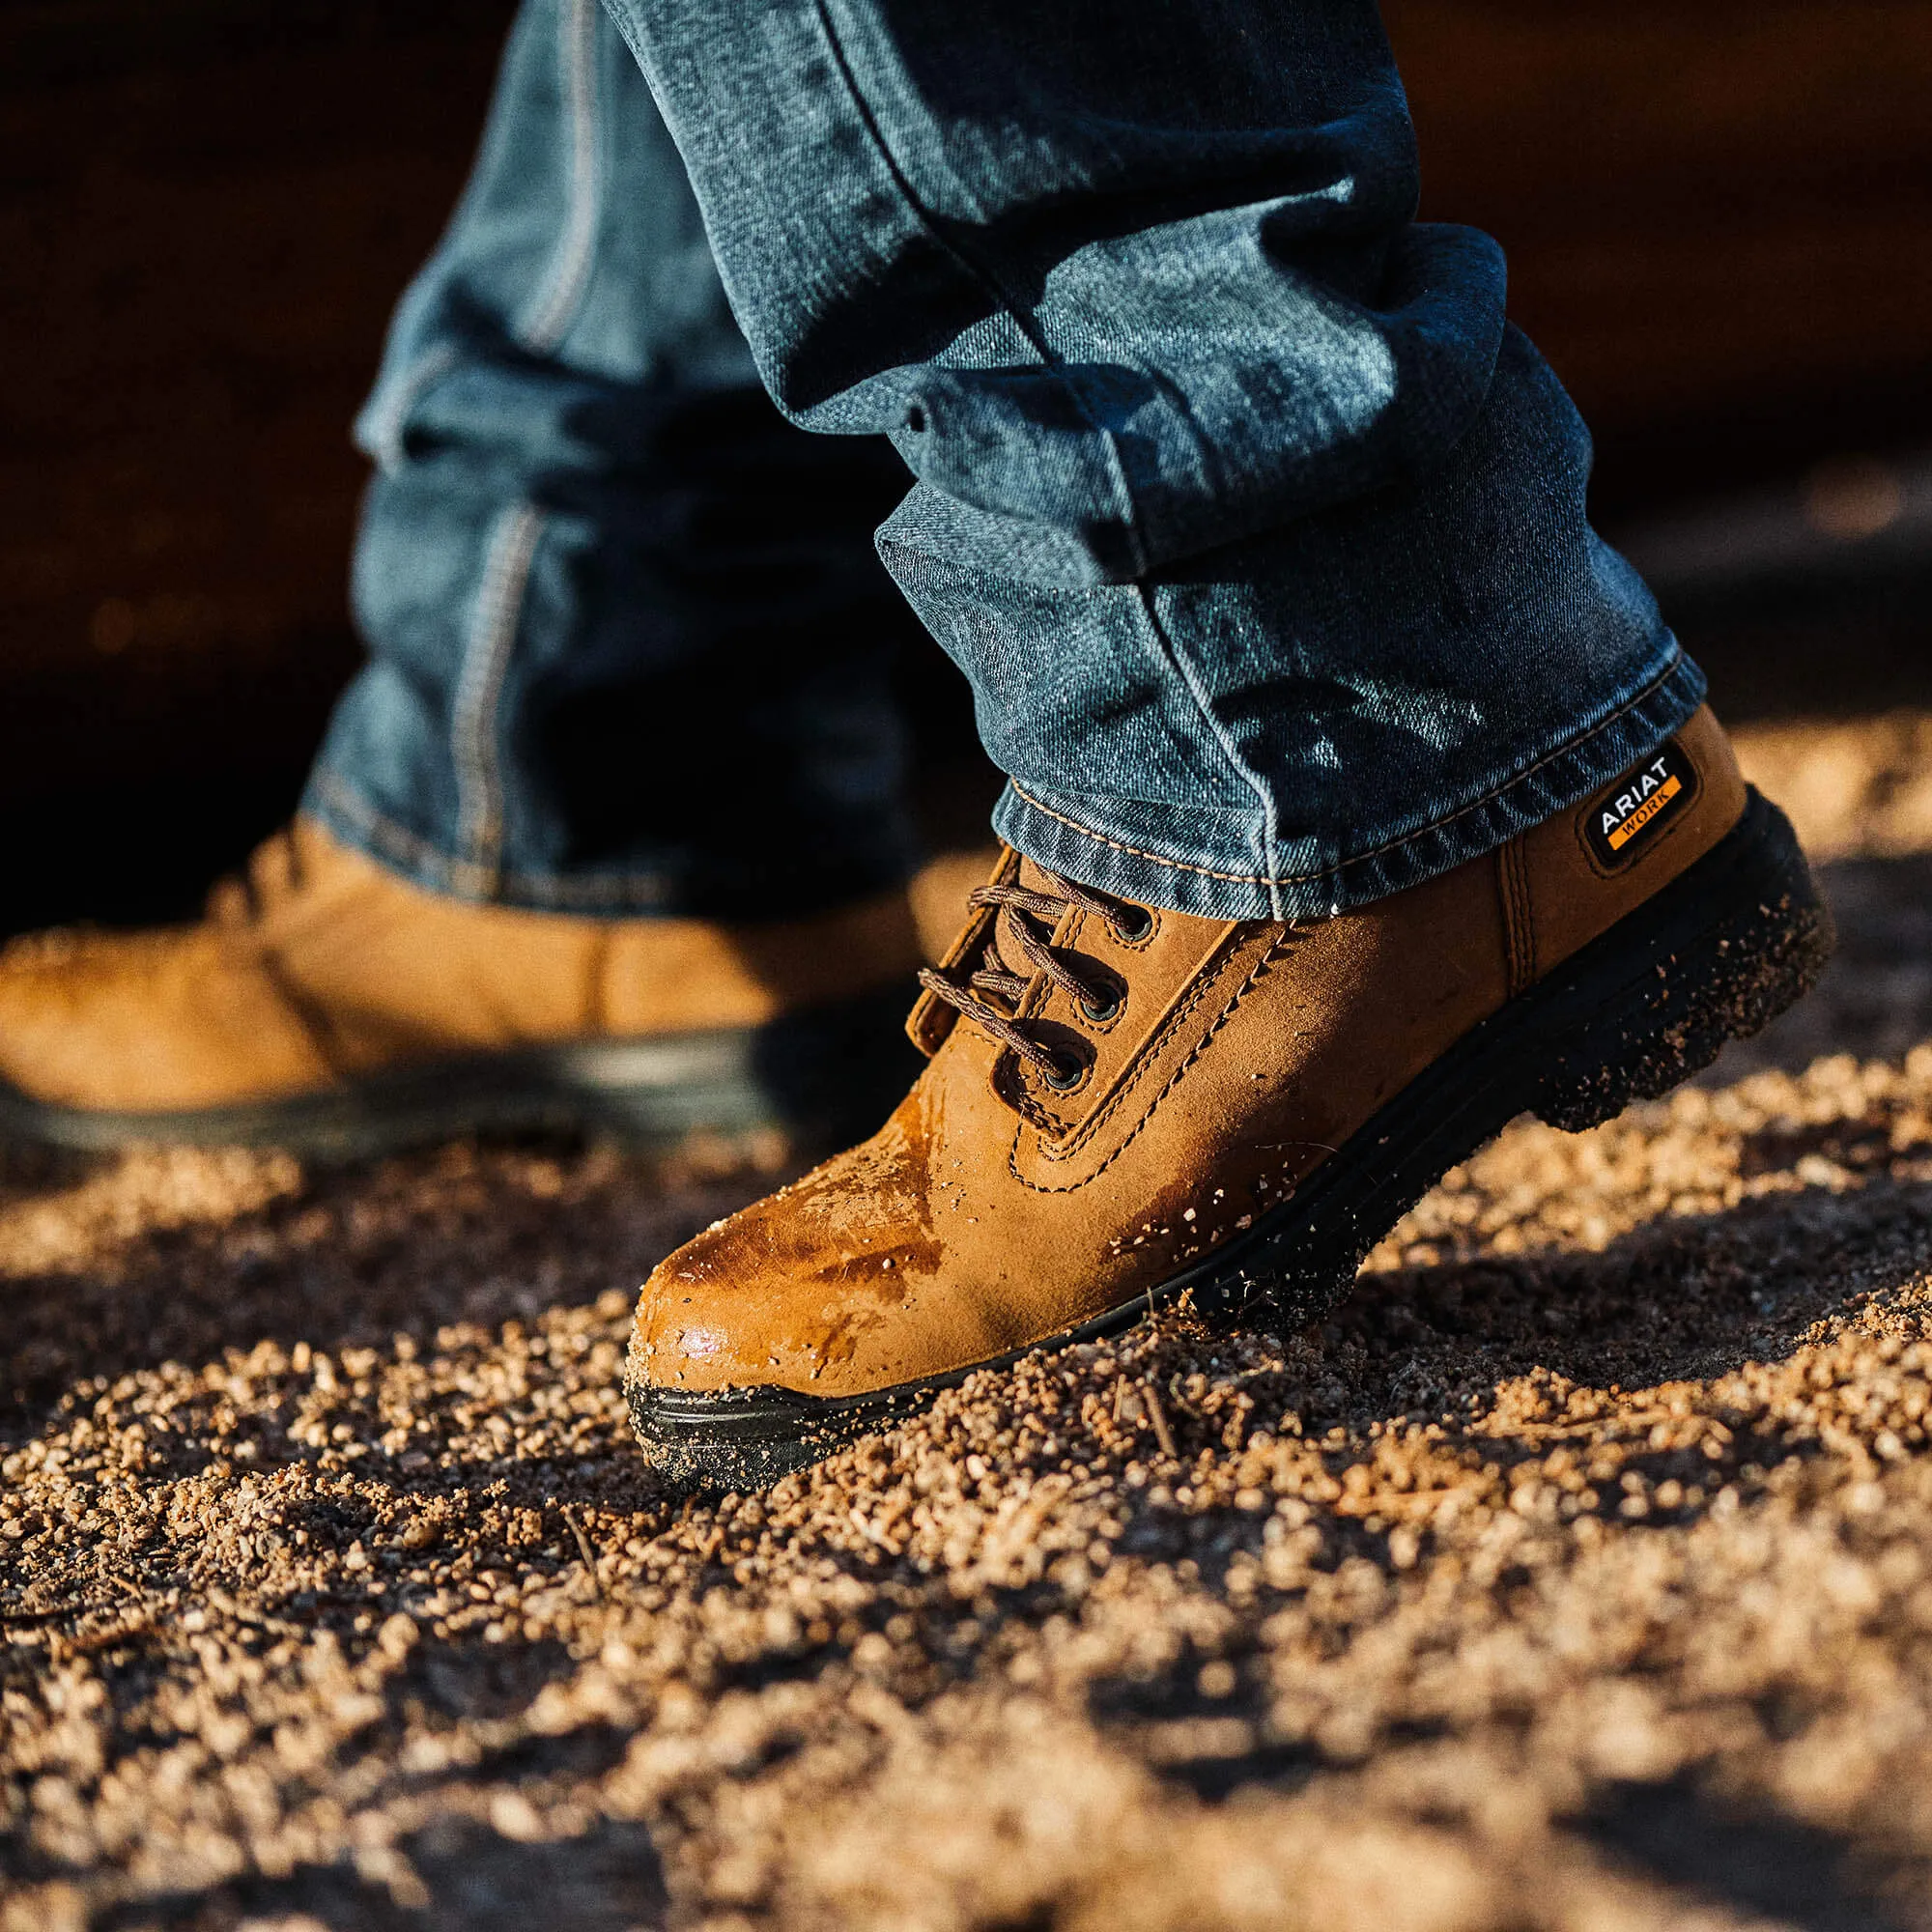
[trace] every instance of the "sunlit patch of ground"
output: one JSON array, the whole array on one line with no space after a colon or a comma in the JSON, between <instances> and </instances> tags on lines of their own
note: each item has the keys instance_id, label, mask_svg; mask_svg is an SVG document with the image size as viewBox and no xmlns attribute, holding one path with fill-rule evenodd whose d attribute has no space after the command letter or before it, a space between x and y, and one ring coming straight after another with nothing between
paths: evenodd
<instances>
[{"instance_id":1,"label":"sunlit patch of ground","mask_svg":"<svg viewBox=\"0 0 1932 1932\"><path fill-rule=\"evenodd\" d=\"M660 1253L770 1179L716 1161L657 1170L603 1151L454 1148L356 1172L312 1175L275 1157L141 1154L102 1165L14 1162L0 1173L0 1585L3 1917L13 1928L582 1926L1374 1929L1932 1925L1932 1048L1906 981L1920 913L1918 859L1852 842L1841 871L1855 945L1817 1007L1690 1091L1577 1138L1524 1122L1451 1177L1378 1252L1352 1301L1315 1335L1215 1337L1179 1321L970 1382L923 1417L758 1496L683 1503L658 1494L630 1444L617 1382L632 1288Z\"/></svg>"}]
</instances>

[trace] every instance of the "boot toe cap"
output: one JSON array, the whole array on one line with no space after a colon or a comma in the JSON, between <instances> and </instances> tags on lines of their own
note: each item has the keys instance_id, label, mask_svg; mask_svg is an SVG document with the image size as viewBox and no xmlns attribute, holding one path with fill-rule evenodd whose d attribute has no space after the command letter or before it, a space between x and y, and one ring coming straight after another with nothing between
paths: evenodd
<instances>
[{"instance_id":1,"label":"boot toe cap","mask_svg":"<svg viewBox=\"0 0 1932 1932\"><path fill-rule=\"evenodd\" d=\"M970 1267L935 1232L923 1173L898 1118L872 1140L700 1234L657 1267L640 1293L632 1346L630 1375L638 1385L695 1393L774 1387L827 1398L859 1394L948 1374L1016 1347L1029 1337L1008 1335L1000 1295L984 1293Z\"/></svg>"},{"instance_id":2,"label":"boot toe cap","mask_svg":"<svg viewBox=\"0 0 1932 1932\"><path fill-rule=\"evenodd\" d=\"M810 1394L840 1394L930 1372L906 1318L916 1312L922 1282L900 1244L875 1240L851 1255L834 1256L793 1224L782 1193L708 1230L659 1265L641 1291L632 1345L632 1377L647 1385L695 1393L777 1386Z\"/></svg>"}]
</instances>

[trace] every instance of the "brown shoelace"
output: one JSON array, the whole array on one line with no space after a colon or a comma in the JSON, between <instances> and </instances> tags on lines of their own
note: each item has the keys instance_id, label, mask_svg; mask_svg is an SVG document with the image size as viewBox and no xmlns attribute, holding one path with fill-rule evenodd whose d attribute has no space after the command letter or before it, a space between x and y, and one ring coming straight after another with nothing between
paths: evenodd
<instances>
[{"instance_id":1,"label":"brown shoelace","mask_svg":"<svg viewBox=\"0 0 1932 1932\"><path fill-rule=\"evenodd\" d=\"M987 885L969 895L969 906L996 909L997 915L979 967L963 980L928 967L920 971L920 983L1011 1052L1036 1067L1052 1087L1063 1090L1078 1082L1086 1065L1031 1037L1016 1013L1034 973L1044 976L1096 1024L1112 1018L1120 1009L1122 994L1117 983L1097 985L1059 959L1044 938L1071 906L1104 920L1117 938L1129 944L1147 935L1152 917L1139 907L1109 898L1050 872L1042 872L1048 890L1035 890L1013 885ZM1032 971L1016 972L1001 950L1005 943Z\"/></svg>"}]
</instances>

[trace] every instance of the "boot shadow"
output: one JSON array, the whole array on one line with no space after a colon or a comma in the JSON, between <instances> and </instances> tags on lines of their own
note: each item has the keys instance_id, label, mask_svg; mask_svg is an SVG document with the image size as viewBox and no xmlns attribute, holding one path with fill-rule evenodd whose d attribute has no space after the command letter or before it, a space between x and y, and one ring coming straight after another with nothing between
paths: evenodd
<instances>
[{"instance_id":1,"label":"boot shadow","mask_svg":"<svg viewBox=\"0 0 1932 1932\"><path fill-rule=\"evenodd\" d=\"M1473 1390L1539 1372L1574 1384L1632 1391L1670 1382L1713 1380L1753 1362L1780 1362L1821 1331L1820 1324L1864 1301L1906 1290L1932 1264L1932 1180L1893 1179L1885 1168L1889 1151L1856 1122L1753 1136L1743 1151L1745 1174L1787 1173L1819 1154L1852 1179L1754 1197L1721 1211L1649 1220L1593 1252L1559 1247L1364 1274L1321 1333L1326 1345L1355 1366L1349 1420L1422 1414L1433 1420Z\"/></svg>"},{"instance_id":2,"label":"boot shadow","mask_svg":"<svg viewBox=\"0 0 1932 1932\"><path fill-rule=\"evenodd\" d=\"M0 1439L23 1439L45 1426L62 1401L87 1397L125 1376L174 1362L197 1368L264 1342L333 1352L350 1346L390 1350L399 1335L429 1347L440 1328L462 1323L484 1329L619 1295L623 1312L655 1263L711 1220L769 1189L779 1177L760 1171L681 1172L604 1149L563 1151L539 1145L460 1143L362 1167L267 1170L278 1156L133 1155L157 1167L117 1181L113 1161L44 1158L0 1170L0 1297L8 1338L0 1365ZM139 1225L156 1189L185 1179L188 1191L213 1175L208 1195L164 1226ZM251 1162L233 1190L245 1205L222 1211L220 1161ZM121 1195L144 1196L131 1210Z\"/></svg>"}]
</instances>

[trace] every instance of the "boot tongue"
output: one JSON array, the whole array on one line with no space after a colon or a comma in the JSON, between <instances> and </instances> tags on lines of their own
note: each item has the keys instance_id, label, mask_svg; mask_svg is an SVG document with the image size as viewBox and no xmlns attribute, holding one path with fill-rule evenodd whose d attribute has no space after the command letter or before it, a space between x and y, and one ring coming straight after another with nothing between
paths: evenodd
<instances>
[{"instance_id":1,"label":"boot tongue","mask_svg":"<svg viewBox=\"0 0 1932 1932\"><path fill-rule=\"evenodd\" d=\"M1062 896L1062 883L1026 855L1021 855L1012 883L1025 891L1040 894L1061 903L1058 913L1010 908L989 923L971 961L961 962L968 972L992 963L996 951L1003 969L1032 979L1034 971L1009 944L1002 948L998 941L1012 923L1023 923L1036 937L1052 946L1071 916L1073 908Z\"/></svg>"},{"instance_id":2,"label":"boot tongue","mask_svg":"<svg viewBox=\"0 0 1932 1932\"><path fill-rule=\"evenodd\" d=\"M996 908L973 907L941 963L940 970L955 981L963 981L991 963L1000 917ZM905 1030L913 1044L928 1057L937 1052L952 1032L959 1016L955 1009L927 990L922 993L908 1017ZM1004 849L987 884L1021 885L1032 891L1049 890L1037 867L1009 848Z\"/></svg>"},{"instance_id":3,"label":"boot tongue","mask_svg":"<svg viewBox=\"0 0 1932 1932\"><path fill-rule=\"evenodd\" d=\"M980 971L994 970L1027 979L1034 977L1029 963L1009 945L1001 946L1002 929L1012 921L1025 922L1034 934L1051 944L1067 918L1064 904L1061 912L991 907L975 908L941 968L955 982L970 982ZM928 990L915 1006L906 1025L909 1037L927 1056L937 1051L956 1024L957 1010ZM990 883L1012 886L1061 901L1062 890L1057 880L1032 860L1009 849ZM976 996L987 1001L996 1010L1016 1010L1023 1002L982 986L975 988Z\"/></svg>"},{"instance_id":4,"label":"boot tongue","mask_svg":"<svg viewBox=\"0 0 1932 1932\"><path fill-rule=\"evenodd\" d=\"M1031 859L1021 854L1015 883L1026 890L1059 897L1059 884Z\"/></svg>"}]
</instances>

